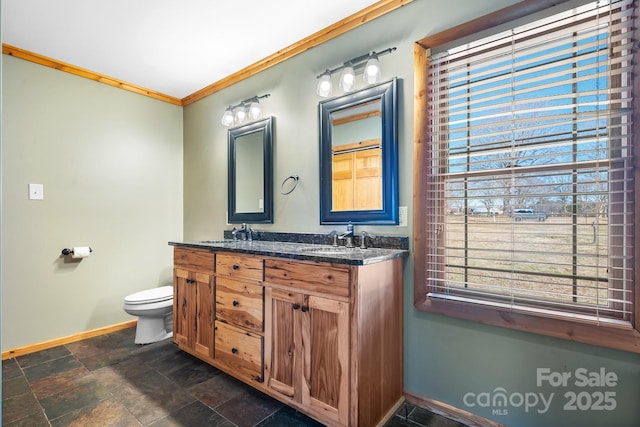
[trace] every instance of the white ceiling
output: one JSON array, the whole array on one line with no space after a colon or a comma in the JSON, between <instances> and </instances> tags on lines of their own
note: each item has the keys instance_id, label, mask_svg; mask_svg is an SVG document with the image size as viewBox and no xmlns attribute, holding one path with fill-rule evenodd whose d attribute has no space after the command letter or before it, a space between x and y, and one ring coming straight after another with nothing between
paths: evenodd
<instances>
[{"instance_id":1,"label":"white ceiling","mask_svg":"<svg viewBox=\"0 0 640 427\"><path fill-rule=\"evenodd\" d=\"M325 0L312 2L303 0L21 0L2 0L2 41L7 44L129 83L178 98L182 98L307 37L375 3L375 0Z\"/></svg>"}]
</instances>

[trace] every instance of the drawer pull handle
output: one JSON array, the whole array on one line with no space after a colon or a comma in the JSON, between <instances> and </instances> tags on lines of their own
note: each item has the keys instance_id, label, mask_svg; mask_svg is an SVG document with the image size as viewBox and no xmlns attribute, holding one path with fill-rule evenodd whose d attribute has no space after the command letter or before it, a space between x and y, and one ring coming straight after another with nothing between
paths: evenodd
<instances>
[{"instance_id":1,"label":"drawer pull handle","mask_svg":"<svg viewBox=\"0 0 640 427\"><path fill-rule=\"evenodd\" d=\"M300 308L300 305L296 303L295 302L292 306L294 310L296 310Z\"/></svg>"},{"instance_id":2,"label":"drawer pull handle","mask_svg":"<svg viewBox=\"0 0 640 427\"><path fill-rule=\"evenodd\" d=\"M307 312L309 309L309 307L307 306L302 306L301 309L302 312Z\"/></svg>"},{"instance_id":3,"label":"drawer pull handle","mask_svg":"<svg viewBox=\"0 0 640 427\"><path fill-rule=\"evenodd\" d=\"M233 304L234 307L237 307L241 304L236 300L234 300L232 304Z\"/></svg>"},{"instance_id":4,"label":"drawer pull handle","mask_svg":"<svg viewBox=\"0 0 640 427\"><path fill-rule=\"evenodd\" d=\"M238 349L236 348L232 348L231 351L233 354L237 354L238 353Z\"/></svg>"},{"instance_id":5,"label":"drawer pull handle","mask_svg":"<svg viewBox=\"0 0 640 427\"><path fill-rule=\"evenodd\" d=\"M232 266L233 270L239 270L240 266L239 268L239 265L235 264Z\"/></svg>"}]
</instances>

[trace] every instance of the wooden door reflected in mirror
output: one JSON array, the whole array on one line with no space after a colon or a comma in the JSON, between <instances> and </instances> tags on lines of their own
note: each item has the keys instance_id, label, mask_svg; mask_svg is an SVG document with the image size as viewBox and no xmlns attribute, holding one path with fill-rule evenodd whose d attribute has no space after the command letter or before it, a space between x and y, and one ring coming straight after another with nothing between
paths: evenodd
<instances>
[{"instance_id":1,"label":"wooden door reflected in mirror","mask_svg":"<svg viewBox=\"0 0 640 427\"><path fill-rule=\"evenodd\" d=\"M362 104L332 113L332 211L381 210L382 206L382 120L381 103L379 99L371 102Z\"/></svg>"}]
</instances>

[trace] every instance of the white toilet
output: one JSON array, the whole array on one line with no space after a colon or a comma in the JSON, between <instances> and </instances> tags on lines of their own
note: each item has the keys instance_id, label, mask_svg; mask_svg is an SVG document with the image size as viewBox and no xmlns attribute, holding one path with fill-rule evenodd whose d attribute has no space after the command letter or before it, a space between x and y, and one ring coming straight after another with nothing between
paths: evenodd
<instances>
[{"instance_id":1,"label":"white toilet","mask_svg":"<svg viewBox=\"0 0 640 427\"><path fill-rule=\"evenodd\" d=\"M135 344L146 344L155 342L170 338L173 334L173 286L163 286L134 293L126 297L125 296L123 308L127 313L134 316L138 316L135 339Z\"/></svg>"}]
</instances>

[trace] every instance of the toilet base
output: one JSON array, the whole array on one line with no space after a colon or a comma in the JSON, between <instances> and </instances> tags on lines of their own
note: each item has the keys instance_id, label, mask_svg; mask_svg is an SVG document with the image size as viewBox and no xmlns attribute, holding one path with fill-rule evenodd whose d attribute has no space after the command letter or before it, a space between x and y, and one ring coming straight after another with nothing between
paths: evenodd
<instances>
[{"instance_id":1,"label":"toilet base","mask_svg":"<svg viewBox=\"0 0 640 427\"><path fill-rule=\"evenodd\" d=\"M172 315L163 318L161 317L138 317L134 342L136 344L148 344L164 340L173 337L172 322Z\"/></svg>"}]
</instances>

